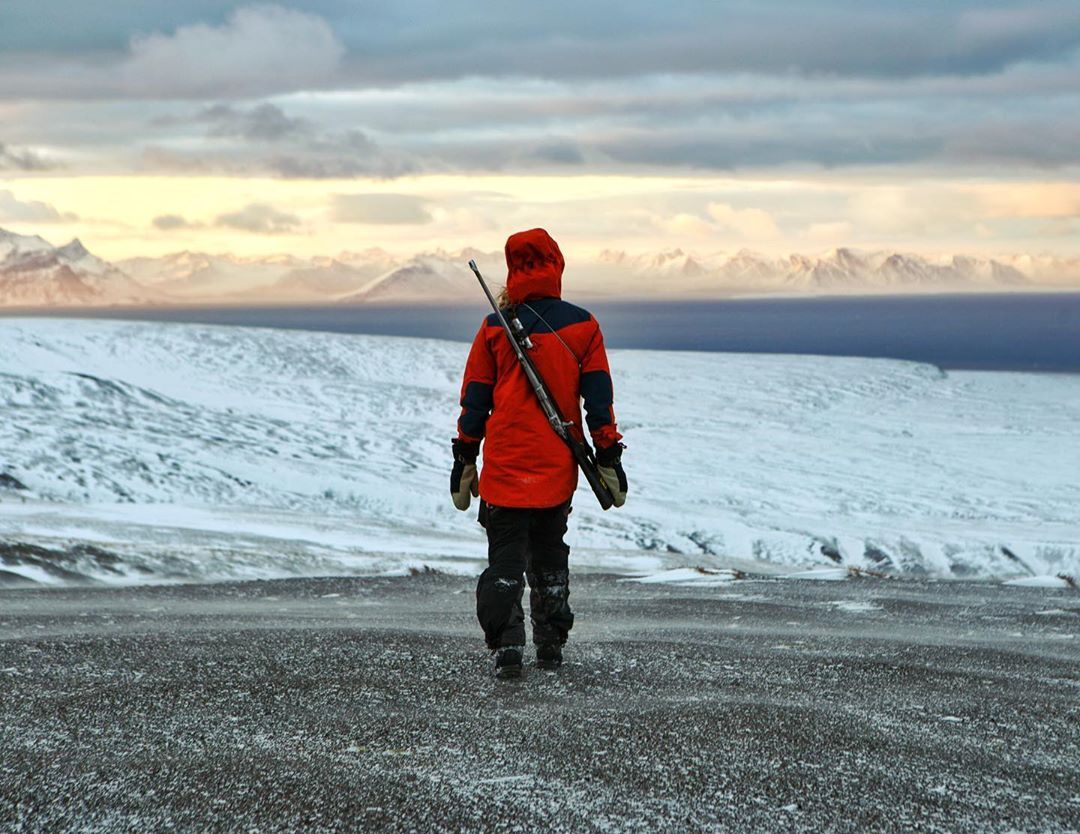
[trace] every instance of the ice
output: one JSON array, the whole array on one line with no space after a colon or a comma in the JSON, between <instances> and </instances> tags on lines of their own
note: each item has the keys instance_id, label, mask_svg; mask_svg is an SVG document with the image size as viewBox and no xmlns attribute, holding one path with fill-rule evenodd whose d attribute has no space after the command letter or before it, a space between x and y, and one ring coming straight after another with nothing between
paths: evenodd
<instances>
[{"instance_id":1,"label":"ice","mask_svg":"<svg viewBox=\"0 0 1080 834\"><path fill-rule=\"evenodd\" d=\"M75 542L92 542L120 560L114 573L83 559L87 576L118 582L398 571L419 566L451 571L477 570L486 551L474 510L458 514L449 502L447 479L466 342L154 323L8 318L0 322L0 468L29 489L0 489L0 542L26 541L62 550ZM1080 376L984 372L944 372L933 366L892 360L647 351L611 351L617 411L628 448L624 458L631 486L627 507L603 513L586 487L576 495L570 535L572 566L642 576L700 568L843 580L854 571L964 578L1035 579L1080 571L1080 443Z\"/></svg>"}]
</instances>

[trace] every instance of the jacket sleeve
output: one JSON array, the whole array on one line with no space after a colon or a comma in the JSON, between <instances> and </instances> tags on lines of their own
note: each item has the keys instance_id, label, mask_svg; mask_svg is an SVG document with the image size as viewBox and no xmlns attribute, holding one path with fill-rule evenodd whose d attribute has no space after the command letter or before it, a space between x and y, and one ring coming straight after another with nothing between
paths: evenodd
<instances>
[{"instance_id":1,"label":"jacket sleeve","mask_svg":"<svg viewBox=\"0 0 1080 834\"><path fill-rule=\"evenodd\" d=\"M581 379L580 388L586 415L586 422L595 445L599 448L607 448L619 441L622 437L617 428L613 405L613 387L602 333L597 322L595 333L589 343L581 362Z\"/></svg>"},{"instance_id":2,"label":"jacket sleeve","mask_svg":"<svg viewBox=\"0 0 1080 834\"><path fill-rule=\"evenodd\" d=\"M457 425L459 438L466 441L477 442L483 439L487 420L493 406L493 391L495 379L495 361L486 338L486 322L480 328L474 339L466 365L460 400L461 410Z\"/></svg>"}]
</instances>

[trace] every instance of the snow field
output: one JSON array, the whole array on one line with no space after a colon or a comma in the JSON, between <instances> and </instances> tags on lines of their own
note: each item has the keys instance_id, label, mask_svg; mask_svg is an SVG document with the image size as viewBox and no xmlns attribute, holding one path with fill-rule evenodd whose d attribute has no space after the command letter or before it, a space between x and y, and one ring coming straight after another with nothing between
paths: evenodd
<instances>
[{"instance_id":1,"label":"snow field","mask_svg":"<svg viewBox=\"0 0 1080 834\"><path fill-rule=\"evenodd\" d=\"M485 554L474 511L457 513L447 497L451 439L467 344L431 340L205 326L25 318L0 320L0 469L28 489L0 489L0 537L6 541L96 542L139 562L141 568L99 575L117 581L401 570L425 564L468 572ZM586 487L576 497L570 538L575 566L649 574L679 568L733 569L760 572L856 568L896 574L992 578L1052 577L1080 571L1080 377L980 372L944 372L931 366L889 360L612 350L613 377L631 492L626 508L602 513Z\"/></svg>"}]
</instances>

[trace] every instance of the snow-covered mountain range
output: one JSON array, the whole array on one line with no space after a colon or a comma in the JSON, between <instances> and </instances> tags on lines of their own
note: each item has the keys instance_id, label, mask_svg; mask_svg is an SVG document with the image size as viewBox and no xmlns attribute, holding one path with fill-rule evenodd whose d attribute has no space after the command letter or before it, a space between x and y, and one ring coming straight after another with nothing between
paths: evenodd
<instances>
[{"instance_id":1,"label":"snow-covered mountain range","mask_svg":"<svg viewBox=\"0 0 1080 834\"><path fill-rule=\"evenodd\" d=\"M395 269L400 261L381 249L371 249L356 253L346 252L336 257L300 258L288 255L253 257L199 253L186 251L157 258L142 257L119 261L119 267L142 283L189 304L208 301L263 303L326 301L354 293L374 279Z\"/></svg>"},{"instance_id":2,"label":"snow-covered mountain range","mask_svg":"<svg viewBox=\"0 0 1080 834\"><path fill-rule=\"evenodd\" d=\"M935 259L892 252L860 252L843 248L814 256L796 254L779 258L743 251L732 254L697 255L676 249L639 255L606 251L595 257L570 262L565 281L578 297L720 297L751 294L822 294L993 291L1080 286L1080 259L1022 258L999 260L960 256ZM506 275L501 253L467 249L455 252L437 251L399 258L377 248L323 259L267 258L239 258L190 254L120 262L121 267L148 285L181 297L255 302L300 301L341 303L451 301L474 297L474 278L465 263L473 257L496 284Z\"/></svg>"},{"instance_id":3,"label":"snow-covered mountain range","mask_svg":"<svg viewBox=\"0 0 1080 834\"><path fill-rule=\"evenodd\" d=\"M470 257L497 270L502 255L467 249L451 253L441 250L408 257L395 256L377 247L359 251L341 253L333 257L298 258L291 256L245 257L184 252L159 258L138 258L121 261L118 266L144 284L176 298L190 302L261 303L338 303L458 301L475 293L475 279L466 265Z\"/></svg>"},{"instance_id":4,"label":"snow-covered mountain range","mask_svg":"<svg viewBox=\"0 0 1080 834\"><path fill-rule=\"evenodd\" d=\"M467 344L431 340L173 324L9 318L0 321L0 582L22 577L47 583L86 576L111 583L405 570L422 565L476 572L487 552L474 513L456 513L447 494L449 450ZM625 508L602 513L586 488L577 493L571 539L575 567L649 573L677 568L736 568L765 573L820 566L946 577L1023 577L1080 573L1079 376L942 371L932 366L891 360L612 350L617 413L626 439L631 495Z\"/></svg>"},{"instance_id":5,"label":"snow-covered mountain range","mask_svg":"<svg viewBox=\"0 0 1080 834\"><path fill-rule=\"evenodd\" d=\"M960 255L935 258L896 252L862 252L848 248L839 248L823 254L774 257L744 250L731 254L696 255L679 249L642 255L605 251L585 270L593 275L598 289L625 281L635 295L651 291L699 296L756 293L825 294L990 291L1070 286L1080 286L1080 260L1030 256L992 259Z\"/></svg>"},{"instance_id":6,"label":"snow-covered mountain range","mask_svg":"<svg viewBox=\"0 0 1080 834\"><path fill-rule=\"evenodd\" d=\"M77 239L59 248L36 236L22 236L0 230L0 306L55 306L159 304L406 303L473 299L476 287L466 262L474 257L494 284L506 274L501 253L466 249L454 252L439 250L406 257L375 248L323 257L217 255L186 251L160 257L138 257L111 264L90 254ZM820 294L994 291L1080 288L1080 258L1021 256L991 259L959 255L937 258L894 252L863 252L842 248L819 254L776 257L745 251L699 255L677 249L644 254L604 251L598 257L570 259L565 282L577 297L639 298L676 297L708 298L753 294Z\"/></svg>"},{"instance_id":7,"label":"snow-covered mountain range","mask_svg":"<svg viewBox=\"0 0 1080 834\"><path fill-rule=\"evenodd\" d=\"M77 238L57 248L40 237L17 235L0 229L0 306L91 306L148 304L160 300L159 294L135 281L119 268L91 254Z\"/></svg>"}]
</instances>

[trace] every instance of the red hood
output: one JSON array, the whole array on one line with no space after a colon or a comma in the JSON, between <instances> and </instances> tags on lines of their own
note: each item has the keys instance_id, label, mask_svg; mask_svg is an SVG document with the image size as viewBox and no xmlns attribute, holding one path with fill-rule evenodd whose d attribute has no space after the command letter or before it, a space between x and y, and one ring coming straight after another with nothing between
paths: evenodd
<instances>
[{"instance_id":1,"label":"red hood","mask_svg":"<svg viewBox=\"0 0 1080 834\"><path fill-rule=\"evenodd\" d=\"M507 240L505 252L508 271L506 287L509 299L514 304L545 297L561 297L561 281L565 263L563 256L557 244L544 229L539 228L513 234Z\"/></svg>"}]
</instances>

